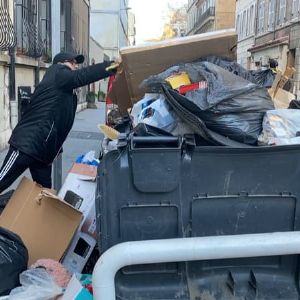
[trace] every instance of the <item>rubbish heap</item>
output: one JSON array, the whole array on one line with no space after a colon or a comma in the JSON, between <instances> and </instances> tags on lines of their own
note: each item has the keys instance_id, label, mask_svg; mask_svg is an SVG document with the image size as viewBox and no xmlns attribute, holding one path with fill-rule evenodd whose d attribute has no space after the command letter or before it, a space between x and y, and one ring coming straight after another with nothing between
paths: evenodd
<instances>
[{"instance_id":1,"label":"rubbish heap","mask_svg":"<svg viewBox=\"0 0 300 300\"><path fill-rule=\"evenodd\" d=\"M248 71L234 61L224 58L210 56L191 63L179 64L171 67L161 73L151 76L143 81L139 87L148 91L143 98L133 105L130 115L132 130L136 135L146 134L140 130L142 126L152 130L153 135L171 135L176 136L188 134L196 134L202 141L208 145L240 146L275 145L299 143L298 135L300 124L298 120L299 110L286 107L285 109L274 109L277 103L272 96L272 87L275 77L271 70L255 71ZM280 117L282 123L286 124L286 131L280 135L273 126L279 126L270 121L276 115ZM281 93L289 92L280 89ZM279 100L286 97L282 96Z\"/></svg>"},{"instance_id":2,"label":"rubbish heap","mask_svg":"<svg viewBox=\"0 0 300 300\"><path fill-rule=\"evenodd\" d=\"M236 42L236 34L231 30L185 38L143 48L135 48L121 52L124 68L118 75L114 83L110 96L119 107L113 128L102 125L98 128L105 133L104 152L117 148L120 134L140 136L184 136L194 135L198 146L250 147L300 144L300 105L295 96L282 88L296 70L289 67L284 73L280 72L275 76L271 70L248 71L236 63L233 48ZM70 171L62 188L57 195L52 191L46 190L25 178L6 204L0 207L2 211L0 218L0 297L10 294L9 299L53 299L59 296L62 300L79 299L92 299L91 275L80 275L84 269L91 273L97 258L91 261L97 241L95 202L95 192L98 160L94 158L94 153L88 153L79 157Z\"/></svg>"},{"instance_id":3,"label":"rubbish heap","mask_svg":"<svg viewBox=\"0 0 300 300\"><path fill-rule=\"evenodd\" d=\"M127 124L126 130L136 135L164 135L183 136L187 134L195 134L201 145L215 145L241 147L250 147L266 145L276 145L297 143L296 133L279 137L293 140L288 141L280 139L266 139L266 130L270 136L270 130L265 125L272 126L268 119L271 111L279 109L289 109L288 113L283 111L281 117L288 125L291 117L295 122L289 107L290 102L295 99L295 95L283 89L286 83L296 70L289 66L283 74L279 70L276 76L271 69L261 70L247 70L237 63L230 47L234 43L232 31L224 31L223 35L216 33L212 36L199 35L199 38L189 37L184 40L176 40L170 45L152 46L134 49L124 49L121 53L124 63L123 69L115 81L110 95L123 113L123 122L118 118L115 130ZM210 54L221 52L220 55L205 55L210 49ZM197 47L197 52L190 50Z\"/></svg>"},{"instance_id":4,"label":"rubbish heap","mask_svg":"<svg viewBox=\"0 0 300 300\"><path fill-rule=\"evenodd\" d=\"M47 190L30 180L24 177L14 193L9 193L10 200L5 199L4 207L0 215L0 276L1 280L0 289L0 299L22 300L27 299L37 300L46 299L78 300L85 299L93 299L92 280L92 275L93 268L99 256L96 246L96 223L95 196L97 169L99 162L95 157L95 152L91 151L79 156L69 172L63 185L58 194L53 190Z\"/></svg>"}]
</instances>

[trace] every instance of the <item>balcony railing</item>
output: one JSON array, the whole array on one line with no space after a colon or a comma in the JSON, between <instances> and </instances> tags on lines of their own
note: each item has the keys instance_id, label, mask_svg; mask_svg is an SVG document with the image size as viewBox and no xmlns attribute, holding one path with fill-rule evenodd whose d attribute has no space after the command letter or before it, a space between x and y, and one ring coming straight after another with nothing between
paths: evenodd
<instances>
[{"instance_id":1,"label":"balcony railing","mask_svg":"<svg viewBox=\"0 0 300 300\"><path fill-rule=\"evenodd\" d=\"M194 26L194 28L201 28L206 22L208 18L216 16L215 15L215 7L210 7L199 17Z\"/></svg>"},{"instance_id":2,"label":"balcony railing","mask_svg":"<svg viewBox=\"0 0 300 300\"><path fill-rule=\"evenodd\" d=\"M37 23L37 0L23 1L25 0L17 0L16 3L16 12L17 44L17 53L20 54L26 55L30 57L40 57L42 54L41 40L38 38Z\"/></svg>"},{"instance_id":3,"label":"balcony railing","mask_svg":"<svg viewBox=\"0 0 300 300\"><path fill-rule=\"evenodd\" d=\"M4 51L9 50L9 49L14 47L16 43L16 38L12 20L9 14L8 4L8 0L0 0L0 51Z\"/></svg>"}]
</instances>

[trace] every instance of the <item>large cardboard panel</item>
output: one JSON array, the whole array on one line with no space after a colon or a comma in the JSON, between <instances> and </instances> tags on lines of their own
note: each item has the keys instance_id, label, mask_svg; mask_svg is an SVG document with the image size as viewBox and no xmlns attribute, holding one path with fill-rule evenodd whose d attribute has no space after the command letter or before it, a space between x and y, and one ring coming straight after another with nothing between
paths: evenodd
<instances>
[{"instance_id":1,"label":"large cardboard panel","mask_svg":"<svg viewBox=\"0 0 300 300\"><path fill-rule=\"evenodd\" d=\"M275 96L274 95L274 91L271 87L271 89L269 89L269 93L272 98L274 105L276 109L284 109L288 108L291 101L296 99L296 96L293 94L287 91L280 88L278 88L278 89Z\"/></svg>"},{"instance_id":2,"label":"large cardboard panel","mask_svg":"<svg viewBox=\"0 0 300 300\"><path fill-rule=\"evenodd\" d=\"M125 75L125 72L122 70L121 72L117 74L112 86L112 89L109 91L108 96L116 105L117 103L119 108L121 112L122 113L126 113L127 109L131 107L132 106L131 97L129 93L128 87Z\"/></svg>"},{"instance_id":3,"label":"large cardboard panel","mask_svg":"<svg viewBox=\"0 0 300 300\"><path fill-rule=\"evenodd\" d=\"M8 229L16 233L21 237L29 252L29 265L41 258L48 258L60 260L69 245L76 230L80 223L82 215L81 213L57 197L44 190L41 186L24 177L0 217L0 226Z\"/></svg>"},{"instance_id":4,"label":"large cardboard panel","mask_svg":"<svg viewBox=\"0 0 300 300\"><path fill-rule=\"evenodd\" d=\"M234 29L230 29L174 39L143 46L130 47L121 49L122 65L123 69L113 84L111 97L116 105L117 103L119 107L124 113L134 103L143 97L145 91L139 88L142 81L150 76L161 72L175 64L194 61L204 56L215 55L236 59L235 47L237 42L237 37Z\"/></svg>"}]
</instances>

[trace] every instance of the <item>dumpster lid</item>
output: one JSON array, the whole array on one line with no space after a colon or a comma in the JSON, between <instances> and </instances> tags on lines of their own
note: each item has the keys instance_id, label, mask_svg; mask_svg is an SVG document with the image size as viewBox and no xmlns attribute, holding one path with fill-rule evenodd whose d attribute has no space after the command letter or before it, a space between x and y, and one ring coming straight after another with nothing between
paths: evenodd
<instances>
[{"instance_id":1,"label":"dumpster lid","mask_svg":"<svg viewBox=\"0 0 300 300\"><path fill-rule=\"evenodd\" d=\"M150 76L161 72L173 65L180 63L190 62L198 59L204 56L213 55L236 59L236 53L235 49L237 42L237 36L234 29L229 29L184 37L177 38L164 41L137 46L122 48L120 52L122 60L122 67L114 82L111 90L109 96L119 107L122 112L126 112L132 105L143 97L145 91L139 88L142 81Z\"/></svg>"}]
</instances>

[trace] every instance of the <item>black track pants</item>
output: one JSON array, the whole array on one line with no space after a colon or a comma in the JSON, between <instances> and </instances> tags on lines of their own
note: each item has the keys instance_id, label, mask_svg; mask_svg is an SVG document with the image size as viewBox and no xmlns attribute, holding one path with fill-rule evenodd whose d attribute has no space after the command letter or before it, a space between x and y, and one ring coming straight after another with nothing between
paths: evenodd
<instances>
[{"instance_id":1,"label":"black track pants","mask_svg":"<svg viewBox=\"0 0 300 300\"><path fill-rule=\"evenodd\" d=\"M52 166L44 164L38 161L14 148L10 147L8 152L5 158L2 166L0 170L0 194L10 186L25 170L29 168L32 178L36 182L46 188L51 188L52 184L51 174Z\"/></svg>"}]
</instances>

